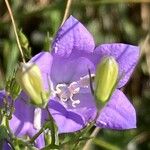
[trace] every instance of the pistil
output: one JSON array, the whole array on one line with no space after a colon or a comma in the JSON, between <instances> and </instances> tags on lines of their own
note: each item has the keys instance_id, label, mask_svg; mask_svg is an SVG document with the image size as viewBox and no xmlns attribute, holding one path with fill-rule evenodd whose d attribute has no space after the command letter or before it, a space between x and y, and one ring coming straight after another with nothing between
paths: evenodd
<instances>
[{"instance_id":1,"label":"pistil","mask_svg":"<svg viewBox=\"0 0 150 150\"><path fill-rule=\"evenodd\" d=\"M56 90L55 92L60 99L62 103L64 103L68 101L70 99L72 103L72 106L75 107L76 107L76 105L80 104L80 100L76 99L78 100L73 99L73 97L74 95L79 93L80 92L80 88L88 88L90 84L90 80L89 75L87 75L85 76L80 78L80 80L79 80L75 82L75 81L71 83L68 85L64 83L63 84L59 84L56 86ZM91 75L92 78L96 75L92 74Z\"/></svg>"}]
</instances>

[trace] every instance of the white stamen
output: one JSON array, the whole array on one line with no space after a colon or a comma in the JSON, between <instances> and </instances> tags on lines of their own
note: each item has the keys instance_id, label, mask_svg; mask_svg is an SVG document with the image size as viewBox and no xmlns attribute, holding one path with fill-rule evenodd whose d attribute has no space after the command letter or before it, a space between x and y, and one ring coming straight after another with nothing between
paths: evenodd
<instances>
[{"instance_id":1,"label":"white stamen","mask_svg":"<svg viewBox=\"0 0 150 150\"><path fill-rule=\"evenodd\" d=\"M58 84L56 87L56 94L60 97L61 101L66 102L70 96L70 91L68 90L68 86L65 84Z\"/></svg>"},{"instance_id":2,"label":"white stamen","mask_svg":"<svg viewBox=\"0 0 150 150\"><path fill-rule=\"evenodd\" d=\"M108 124L106 122L102 121L100 121L100 123L106 126Z\"/></svg>"},{"instance_id":3,"label":"white stamen","mask_svg":"<svg viewBox=\"0 0 150 150\"><path fill-rule=\"evenodd\" d=\"M42 112L41 108L35 108L34 113L34 123L33 121L34 128L39 130L40 128L41 130L41 120Z\"/></svg>"},{"instance_id":4,"label":"white stamen","mask_svg":"<svg viewBox=\"0 0 150 150\"><path fill-rule=\"evenodd\" d=\"M60 94L62 92L61 89L61 88L66 87L66 84L58 84L56 87L56 94Z\"/></svg>"},{"instance_id":5,"label":"white stamen","mask_svg":"<svg viewBox=\"0 0 150 150\"><path fill-rule=\"evenodd\" d=\"M63 103L69 100L70 99L72 103L72 106L75 107L76 107L76 105L80 103L80 100L75 100L74 101L73 96L76 94L80 92L80 88L88 88L90 84L90 80L89 75L85 75L87 76L81 77L79 81L70 83L70 85L69 86L65 84L59 84L56 86L56 90L55 92L59 97L62 103ZM96 75L92 74L91 75L92 78Z\"/></svg>"},{"instance_id":6,"label":"white stamen","mask_svg":"<svg viewBox=\"0 0 150 150\"><path fill-rule=\"evenodd\" d=\"M70 98L70 99L72 102L72 106L75 107L77 106L74 104L79 104L80 102L80 100L73 100L73 94Z\"/></svg>"},{"instance_id":7,"label":"white stamen","mask_svg":"<svg viewBox=\"0 0 150 150\"><path fill-rule=\"evenodd\" d=\"M77 82L72 82L69 86L68 88L71 93L74 94L79 93L80 89L80 88Z\"/></svg>"},{"instance_id":8,"label":"white stamen","mask_svg":"<svg viewBox=\"0 0 150 150\"><path fill-rule=\"evenodd\" d=\"M89 75L87 75L85 76L80 78L80 80L78 82L79 86L84 88L88 88L90 83L90 80ZM96 74L91 74L92 79L95 75Z\"/></svg>"}]
</instances>

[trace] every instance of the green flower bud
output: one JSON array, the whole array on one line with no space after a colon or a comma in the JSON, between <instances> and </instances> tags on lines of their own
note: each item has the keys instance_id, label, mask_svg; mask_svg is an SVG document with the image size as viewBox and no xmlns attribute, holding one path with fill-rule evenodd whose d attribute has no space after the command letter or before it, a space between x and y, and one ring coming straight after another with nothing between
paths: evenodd
<instances>
[{"instance_id":1,"label":"green flower bud","mask_svg":"<svg viewBox=\"0 0 150 150\"><path fill-rule=\"evenodd\" d=\"M94 92L96 99L97 100L102 102L106 102L108 100L112 93L114 89L117 82L118 76L118 65L116 61L113 57L107 57L103 58L99 65L98 64L95 78L95 94Z\"/></svg>"},{"instance_id":2,"label":"green flower bud","mask_svg":"<svg viewBox=\"0 0 150 150\"><path fill-rule=\"evenodd\" d=\"M35 105L41 107L45 107L48 101L48 94L44 89L43 85L41 72L37 65L29 62L30 63L21 63L21 64L17 71L16 75L16 79L18 83L19 83L21 87L31 99L31 101L30 102Z\"/></svg>"},{"instance_id":3,"label":"green flower bud","mask_svg":"<svg viewBox=\"0 0 150 150\"><path fill-rule=\"evenodd\" d=\"M24 54L26 58L31 58L31 46L30 48L29 42L27 38L24 33L20 30L18 33L19 38L21 45L22 49L23 47Z\"/></svg>"}]
</instances>

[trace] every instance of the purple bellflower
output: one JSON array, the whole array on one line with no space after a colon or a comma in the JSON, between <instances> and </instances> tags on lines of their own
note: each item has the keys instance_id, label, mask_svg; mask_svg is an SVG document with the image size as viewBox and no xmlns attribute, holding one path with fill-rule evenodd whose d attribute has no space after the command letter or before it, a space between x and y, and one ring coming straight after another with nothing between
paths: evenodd
<instances>
[{"instance_id":1,"label":"purple bellflower","mask_svg":"<svg viewBox=\"0 0 150 150\"><path fill-rule=\"evenodd\" d=\"M90 76L94 77L97 65L99 64L103 57L113 57L117 61L119 68L119 77L120 79L115 90L107 103L102 109L100 114L96 121L96 126L102 128L106 128L119 130L136 128L136 115L134 107L120 89L127 83L138 61L139 55L139 47L126 44L117 43L109 44L103 44L96 47L92 36L80 22L71 15L59 29L53 42L51 52L42 52L33 57L29 62L35 62L39 67L41 71L45 89L47 90L51 89L51 96L48 105L49 110L58 127L59 133L75 132L83 128L95 118L97 110L95 103L95 101L90 89L90 83L88 70L92 71ZM10 122L10 126L13 132L18 136L27 135L31 137L38 131L47 117L46 111L35 107L27 102L28 97L23 92L15 102L15 111ZM40 139L42 135L37 140L37 147L42 147L43 144Z\"/></svg>"}]
</instances>

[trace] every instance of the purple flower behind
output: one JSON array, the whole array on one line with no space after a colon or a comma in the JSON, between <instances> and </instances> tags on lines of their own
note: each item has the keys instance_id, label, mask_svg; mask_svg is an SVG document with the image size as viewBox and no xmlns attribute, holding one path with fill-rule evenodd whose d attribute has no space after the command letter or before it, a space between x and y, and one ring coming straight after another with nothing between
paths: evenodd
<instances>
[{"instance_id":1,"label":"purple flower behind","mask_svg":"<svg viewBox=\"0 0 150 150\"><path fill-rule=\"evenodd\" d=\"M49 84L51 87L52 95L48 104L49 110L55 121L58 127L60 133L74 132L79 130L83 128L91 121L95 118L96 112L95 100L91 93L89 79L88 70L90 70L94 78L96 67L103 57L110 56L114 57L118 63L119 67L119 78L121 77L116 89L113 93L110 99L101 111L101 112L96 122L96 126L103 128L116 129L118 130L136 128L136 118L135 109L129 101L127 97L119 89L125 85L128 81L137 63L139 56L139 47L126 44L117 43L109 44L103 44L96 47L92 36L82 24L76 19L74 17L70 16L63 25L58 31L56 36L52 45L52 52L42 52L33 57L30 61L36 63L39 67L42 73L44 84L45 89L49 91ZM23 93L15 102L15 112L11 121L10 122L10 126L13 131L17 135L21 136L26 135L32 136L39 130L35 128L36 117L35 112L35 108L22 99L28 99ZM43 124L47 115L44 109L42 113L39 124ZM38 147L42 147L43 141L40 145L38 141ZM38 138L42 138L41 136Z\"/></svg>"}]
</instances>

